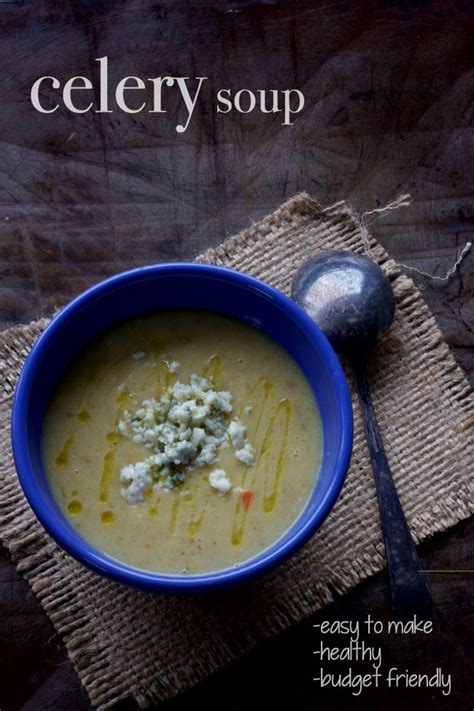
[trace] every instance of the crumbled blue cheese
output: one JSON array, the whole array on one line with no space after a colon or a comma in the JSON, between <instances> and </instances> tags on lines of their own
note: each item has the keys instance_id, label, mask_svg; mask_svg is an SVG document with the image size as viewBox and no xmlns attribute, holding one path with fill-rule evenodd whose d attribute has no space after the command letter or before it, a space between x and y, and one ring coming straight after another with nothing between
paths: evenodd
<instances>
[{"instance_id":1,"label":"crumbled blue cheese","mask_svg":"<svg viewBox=\"0 0 474 711\"><path fill-rule=\"evenodd\" d=\"M124 437L129 437L136 443L150 450L150 456L143 461L123 468L120 475L121 482L125 484L121 492L129 503L139 503L143 501L148 490L169 490L185 481L187 474L194 469L217 462L220 449L232 444L237 458L248 466L254 463L255 452L246 436L246 427L237 419L229 419L232 408L231 392L215 389L211 380L192 374L189 383L176 382L166 390L159 400L146 399L135 413L125 411L117 426L117 431ZM220 469L215 470L209 480L213 488L227 487ZM229 482L228 491L233 487L227 477ZM215 487L217 479L222 483Z\"/></svg>"},{"instance_id":2,"label":"crumbled blue cheese","mask_svg":"<svg viewBox=\"0 0 474 711\"><path fill-rule=\"evenodd\" d=\"M174 360L168 361L170 360L163 360L163 361L166 365L169 371L169 372L174 373L172 374L178 373L181 368L181 364L178 361Z\"/></svg>"},{"instance_id":3,"label":"crumbled blue cheese","mask_svg":"<svg viewBox=\"0 0 474 711\"><path fill-rule=\"evenodd\" d=\"M237 420L233 420L230 424L228 430L229 435L232 443L235 448L239 448L245 444L246 438L245 436L246 432L246 427L241 423Z\"/></svg>"},{"instance_id":4,"label":"crumbled blue cheese","mask_svg":"<svg viewBox=\"0 0 474 711\"><path fill-rule=\"evenodd\" d=\"M235 455L237 459L238 459L245 464L249 466L254 463L255 457L255 451L250 443L246 442L243 447L235 451Z\"/></svg>"},{"instance_id":5,"label":"crumbled blue cheese","mask_svg":"<svg viewBox=\"0 0 474 711\"><path fill-rule=\"evenodd\" d=\"M140 360L146 357L146 356L145 352L141 351L138 351L132 354L132 358L135 360Z\"/></svg>"},{"instance_id":6,"label":"crumbled blue cheese","mask_svg":"<svg viewBox=\"0 0 474 711\"><path fill-rule=\"evenodd\" d=\"M217 469L212 471L209 475L209 482L212 488L216 489L220 493L225 494L229 492L232 488L232 483L224 470L220 469Z\"/></svg>"},{"instance_id":7,"label":"crumbled blue cheese","mask_svg":"<svg viewBox=\"0 0 474 711\"><path fill-rule=\"evenodd\" d=\"M117 430L121 436L127 436L127 427L124 421L119 421L117 425Z\"/></svg>"},{"instance_id":8,"label":"crumbled blue cheese","mask_svg":"<svg viewBox=\"0 0 474 711\"><path fill-rule=\"evenodd\" d=\"M120 481L128 486L121 489L122 494L127 500L128 504L134 504L142 502L146 491L150 489L153 483L150 465L146 462L140 462L126 466L122 469L120 475Z\"/></svg>"}]
</instances>

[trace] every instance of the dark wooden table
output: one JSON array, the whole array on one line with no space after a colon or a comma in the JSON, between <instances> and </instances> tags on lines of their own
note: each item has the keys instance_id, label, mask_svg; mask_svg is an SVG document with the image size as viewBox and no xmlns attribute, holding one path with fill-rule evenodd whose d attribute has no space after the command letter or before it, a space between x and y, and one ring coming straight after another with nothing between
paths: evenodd
<instances>
[{"instance_id":1,"label":"dark wooden table","mask_svg":"<svg viewBox=\"0 0 474 711\"><path fill-rule=\"evenodd\" d=\"M188 258L261 217L297 191L306 190L325 205L346 198L359 213L385 204L401 193L411 192L413 205L374 220L371 230L393 257L405 264L442 276L473 232L472 163L473 159L472 122L474 8L472 2L313 2L309 0L250 2L159 2L85 0L0 1L0 325L7 326L45 315L87 286L109 274L140 264ZM413 709L424 703L431 709L473 709L474 576L464 573L448 573L430 579L436 604L435 631L428 640L383 638L384 655L393 665L418 671L442 666L453 675L453 692L447 699L435 691L365 692L359 699L344 692L322 692L312 680L315 664L312 653L317 637L309 619L163 708L180 711L206 703L209 710L266 708L325 709L338 705L353 709ZM1 710L86 709L90 706L60 641L35 598L2 551L0 565L0 704ZM78 73L97 80L97 57L109 56L111 82L131 74L145 78L167 75L209 77L187 132L177 134L178 102L170 95L166 114L72 114L62 108L48 116L33 111L29 98L30 85L41 75L56 75L62 83ZM461 367L472 377L473 258L471 254L448 284L414 275ZM216 115L213 97L218 88L283 89L296 87L305 93L306 105L293 127L282 127L280 115ZM422 545L421 556L426 569L473 569L474 522L470 520ZM386 578L379 574L317 616L315 620L388 616Z\"/></svg>"}]
</instances>

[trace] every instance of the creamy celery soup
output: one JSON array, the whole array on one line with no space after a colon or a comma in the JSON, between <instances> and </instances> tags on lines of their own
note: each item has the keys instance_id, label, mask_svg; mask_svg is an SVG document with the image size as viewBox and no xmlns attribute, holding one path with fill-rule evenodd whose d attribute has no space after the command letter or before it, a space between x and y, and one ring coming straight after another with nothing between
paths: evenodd
<instances>
[{"instance_id":1,"label":"creamy celery soup","mask_svg":"<svg viewBox=\"0 0 474 711\"><path fill-rule=\"evenodd\" d=\"M154 312L119 324L90 343L70 365L54 393L45 416L42 445L44 463L50 487L66 517L82 537L98 549L127 564L154 572L189 575L237 566L267 548L289 528L306 505L318 474L322 450L322 429L319 411L310 386L298 365L279 345L251 325L209 312L178 310Z\"/></svg>"}]
</instances>

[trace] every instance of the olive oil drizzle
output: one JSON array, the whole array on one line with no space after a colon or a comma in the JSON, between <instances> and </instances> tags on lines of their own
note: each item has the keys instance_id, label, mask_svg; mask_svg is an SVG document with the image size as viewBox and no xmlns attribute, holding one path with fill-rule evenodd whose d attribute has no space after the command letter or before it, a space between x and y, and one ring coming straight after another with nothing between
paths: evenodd
<instances>
[{"instance_id":1,"label":"olive oil drizzle","mask_svg":"<svg viewBox=\"0 0 474 711\"><path fill-rule=\"evenodd\" d=\"M254 440L256 448L259 453L254 464L251 469L244 466L240 484L241 489L246 489L247 478L251 470L253 474L251 484L253 487L258 471L258 467L261 455L260 451L263 446L257 447L263 416L269 401L274 391L274 385L268 378L262 378L251 389L249 395L248 400L252 407L256 409L260 393L261 393L261 401L257 414L254 432ZM235 506L231 536L231 541L232 545L237 547L241 545L244 535L248 512L248 507L244 506L239 495ZM265 439L265 434L262 443Z\"/></svg>"},{"instance_id":2,"label":"olive oil drizzle","mask_svg":"<svg viewBox=\"0 0 474 711\"><path fill-rule=\"evenodd\" d=\"M55 463L58 468L65 469L69 462L69 456L74 444L74 440L78 426L84 426L90 424L92 418L89 411L85 409L89 398L89 394L86 387L78 412L75 417L74 422L66 436L65 443L55 459ZM99 357L94 357L88 368L86 379L87 383L93 384L97 375ZM113 368L126 358L121 357L106 368L105 372Z\"/></svg>"},{"instance_id":3,"label":"olive oil drizzle","mask_svg":"<svg viewBox=\"0 0 474 711\"><path fill-rule=\"evenodd\" d=\"M119 406L115 417L113 430L107 434L107 440L111 443L104 456L103 464L103 468L99 491L99 498L102 503L107 503L109 499L110 487L113 479L115 459L117 447L119 443L123 438L116 430L117 425L123 416L124 409L125 411L130 400L130 394L128 388L124 388L115 401ZM166 364L160 360L161 345L156 343L152 345L151 349L157 371L157 392L159 392L163 383L165 388L169 386L171 378L169 371ZM149 513L156 516L157 510L152 512L153 504L149 509ZM132 376L130 375L126 382L130 380Z\"/></svg>"},{"instance_id":4,"label":"olive oil drizzle","mask_svg":"<svg viewBox=\"0 0 474 711\"><path fill-rule=\"evenodd\" d=\"M166 363L162 358L166 344L160 338L152 338L145 336L146 340L149 345L149 350L153 359L156 370L156 397L160 396L162 388L167 389L171 384L171 374Z\"/></svg>"},{"instance_id":5,"label":"olive oil drizzle","mask_svg":"<svg viewBox=\"0 0 474 711\"><path fill-rule=\"evenodd\" d=\"M157 363L158 371L158 379L159 383L158 388L158 393L160 393L160 387L161 381L163 381L165 391L171 384L172 376L168 368L167 364L160 360L160 364Z\"/></svg>"},{"instance_id":6,"label":"olive oil drizzle","mask_svg":"<svg viewBox=\"0 0 474 711\"><path fill-rule=\"evenodd\" d=\"M175 532L176 527L178 518L181 500L179 496L176 496L172 504L171 511L170 520L168 530L168 534L171 535Z\"/></svg>"},{"instance_id":7,"label":"olive oil drizzle","mask_svg":"<svg viewBox=\"0 0 474 711\"><path fill-rule=\"evenodd\" d=\"M121 439L121 435L115 431L111 431L106 436L107 440L109 443L109 447L104 456L102 474L99 489L99 498L102 503L107 503L109 499L109 495L110 485L112 480L114 468L115 456L118 443ZM116 425L120 419L121 411L118 412L115 423Z\"/></svg>"},{"instance_id":8,"label":"olive oil drizzle","mask_svg":"<svg viewBox=\"0 0 474 711\"><path fill-rule=\"evenodd\" d=\"M285 456L286 457L289 428L291 417L291 402L287 399L282 399L277 406L268 426L256 466L259 467L263 458L265 457L265 471L264 490L263 507L266 513L270 513L275 507L278 495ZM283 432L280 441L273 479L271 477L270 456L274 440L273 434L279 416L283 416Z\"/></svg>"},{"instance_id":9,"label":"olive oil drizzle","mask_svg":"<svg viewBox=\"0 0 474 711\"><path fill-rule=\"evenodd\" d=\"M56 466L61 469L65 469L69 462L69 456L73 446L78 426L84 426L89 424L92 418L89 412L81 408L74 418L74 422L66 436L66 438L62 448L55 459Z\"/></svg>"},{"instance_id":10,"label":"olive oil drizzle","mask_svg":"<svg viewBox=\"0 0 474 711\"><path fill-rule=\"evenodd\" d=\"M257 437L259 430L263 414L267 403L274 390L274 384L270 380L266 378L262 378L252 389L250 393L250 398L254 397L259 387L263 387L263 400L261 408L260 408L255 428L255 433Z\"/></svg>"},{"instance_id":11,"label":"olive oil drizzle","mask_svg":"<svg viewBox=\"0 0 474 711\"><path fill-rule=\"evenodd\" d=\"M212 380L213 384L216 386L222 375L223 367L221 355L211 355L202 371L203 376ZM198 515L195 506L194 506L189 518L187 530L190 537L192 537L197 534L203 525L206 509L206 503L204 503Z\"/></svg>"},{"instance_id":12,"label":"olive oil drizzle","mask_svg":"<svg viewBox=\"0 0 474 711\"><path fill-rule=\"evenodd\" d=\"M210 357L201 372L202 372L203 376L212 380L215 387L222 376L223 366L221 356L215 354ZM196 506L193 506L189 519L187 528L188 534L191 537L195 536L199 531L203 525L206 509L206 503L204 503L198 515L197 513ZM188 499L185 495L184 500L187 501L191 501L191 498Z\"/></svg>"},{"instance_id":13,"label":"olive oil drizzle","mask_svg":"<svg viewBox=\"0 0 474 711\"><path fill-rule=\"evenodd\" d=\"M115 459L118 445L123 438L116 430L117 425L122 418L125 411L130 401L130 393L128 387L124 387L115 400L118 406L114 420L113 429L106 436L109 446L104 456L102 474L99 486L99 498L102 503L108 503L110 494L110 487L112 483L114 472ZM163 383L165 388L169 386L170 382L170 374L166 364L161 360L160 356L163 350L163 345L162 341L157 339L153 340L146 338L157 372L157 391L158 393ZM156 501L149 506L148 511L151 517L157 516L160 497L157 497ZM113 516L111 521L102 519L103 523L110 524L113 520ZM124 385L132 379L131 373L126 380ZM122 357L117 360L115 365L126 358Z\"/></svg>"},{"instance_id":14,"label":"olive oil drizzle","mask_svg":"<svg viewBox=\"0 0 474 711\"><path fill-rule=\"evenodd\" d=\"M114 523L115 519L115 513L112 511L103 511L101 515L101 520L104 525L110 525Z\"/></svg>"},{"instance_id":15,"label":"olive oil drizzle","mask_svg":"<svg viewBox=\"0 0 474 711\"><path fill-rule=\"evenodd\" d=\"M222 377L223 369L222 357L216 354L211 356L208 360L206 365L203 371L204 377L205 377L213 381L214 386L218 386Z\"/></svg>"},{"instance_id":16,"label":"olive oil drizzle","mask_svg":"<svg viewBox=\"0 0 474 711\"><path fill-rule=\"evenodd\" d=\"M102 474L99 486L99 498L102 503L107 503L109 500L110 486L112 482L117 447L119 442L124 438L115 430L124 413L130 400L130 394L127 387L122 386L122 389L116 399L116 403L118 406L114 420L113 429L107 433L106 438L109 446L104 456ZM126 382L130 379L130 375Z\"/></svg>"},{"instance_id":17,"label":"olive oil drizzle","mask_svg":"<svg viewBox=\"0 0 474 711\"><path fill-rule=\"evenodd\" d=\"M188 524L188 533L191 537L197 534L200 530L202 526L204 518L205 510L204 506L198 518L194 518L194 513L192 513Z\"/></svg>"},{"instance_id":18,"label":"olive oil drizzle","mask_svg":"<svg viewBox=\"0 0 474 711\"><path fill-rule=\"evenodd\" d=\"M155 499L150 505L148 509L148 515L152 518L154 518L158 516L159 512L159 507L161 499L160 495L158 494Z\"/></svg>"},{"instance_id":19,"label":"olive oil drizzle","mask_svg":"<svg viewBox=\"0 0 474 711\"><path fill-rule=\"evenodd\" d=\"M55 463L57 467L62 469L66 468L69 460L69 455L73 445L76 427L74 425L66 436L66 439L62 448L58 454L55 459Z\"/></svg>"},{"instance_id":20,"label":"olive oil drizzle","mask_svg":"<svg viewBox=\"0 0 474 711\"><path fill-rule=\"evenodd\" d=\"M73 499L68 505L68 511L71 515L75 516L80 514L82 510L82 504L77 500Z\"/></svg>"},{"instance_id":21,"label":"olive oil drizzle","mask_svg":"<svg viewBox=\"0 0 474 711\"><path fill-rule=\"evenodd\" d=\"M257 398L259 389L262 389L262 398L261 405L258 411L254 431L254 436L253 438L257 452L262 448L257 446L261 429L262 419L268 403L274 392L275 386L268 378L261 378L251 390L249 394L249 402L253 408L257 406ZM244 466L240 486L244 489L249 472L249 469ZM252 483L254 482L256 474L256 464L254 463ZM258 456L256 462L258 464Z\"/></svg>"}]
</instances>

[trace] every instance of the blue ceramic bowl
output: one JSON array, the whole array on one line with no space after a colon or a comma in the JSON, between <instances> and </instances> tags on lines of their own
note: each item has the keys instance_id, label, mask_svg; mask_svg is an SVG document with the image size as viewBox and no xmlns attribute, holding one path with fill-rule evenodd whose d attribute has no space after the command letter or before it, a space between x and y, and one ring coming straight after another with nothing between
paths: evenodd
<instances>
[{"instance_id":1,"label":"blue ceramic bowl","mask_svg":"<svg viewBox=\"0 0 474 711\"><path fill-rule=\"evenodd\" d=\"M236 583L261 573L284 560L304 544L323 522L340 492L350 460L353 431L351 401L343 370L328 340L300 307L276 290L256 279L227 269L204 265L175 263L141 268L114 276L91 288L75 299L56 316L38 339L25 363L16 390L12 418L12 440L15 463L23 490L34 512L49 534L68 552L86 566L117 581L151 591L168 592L196 592ZM235 317L260 329L282 346L302 368L314 393L322 415L324 448L319 476L315 473L315 486L307 505L288 531L270 547L238 567L192 576L167 575L138 569L121 562L96 549L77 534L60 509L48 487L41 456L41 433L44 414L59 378L70 361L94 336L120 321L146 312L172 308L192 308L205 309Z\"/></svg>"}]
</instances>

